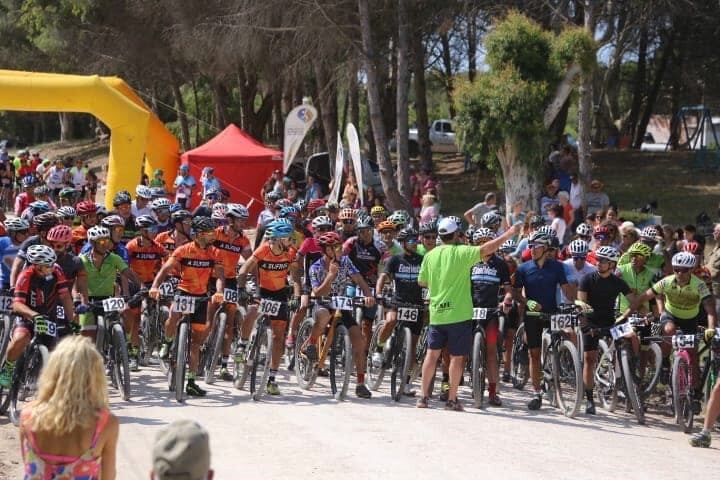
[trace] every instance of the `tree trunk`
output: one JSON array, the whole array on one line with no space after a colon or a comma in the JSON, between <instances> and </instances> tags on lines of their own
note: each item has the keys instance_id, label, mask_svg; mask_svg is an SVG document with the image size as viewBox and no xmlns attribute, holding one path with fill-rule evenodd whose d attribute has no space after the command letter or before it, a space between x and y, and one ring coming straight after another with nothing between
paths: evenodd
<instances>
[{"instance_id":1,"label":"tree trunk","mask_svg":"<svg viewBox=\"0 0 720 480\"><path fill-rule=\"evenodd\" d=\"M359 92L358 83L358 64L353 60L349 65L348 80L349 113L348 111L349 121L354 124L357 130L361 132L360 119Z\"/></svg>"},{"instance_id":2,"label":"tree trunk","mask_svg":"<svg viewBox=\"0 0 720 480\"><path fill-rule=\"evenodd\" d=\"M471 83L475 81L477 70L476 64L477 40L477 14L474 13L468 16L467 24L467 28L468 64L468 79Z\"/></svg>"},{"instance_id":3,"label":"tree trunk","mask_svg":"<svg viewBox=\"0 0 720 480\"><path fill-rule=\"evenodd\" d=\"M322 121L325 141L329 155L331 164L334 168L337 148L338 118L338 112L337 89L336 82L321 59L315 57L313 64L320 104L320 116Z\"/></svg>"},{"instance_id":4,"label":"tree trunk","mask_svg":"<svg viewBox=\"0 0 720 480\"><path fill-rule=\"evenodd\" d=\"M507 140L503 148L497 151L497 155L502 172L505 188L506 211L512 211L512 207L517 201L522 201L524 206L525 210L530 210L539 211L539 193L541 189L541 176L531 171L528 165L518 159L518 150L515 143L511 140Z\"/></svg>"},{"instance_id":5,"label":"tree trunk","mask_svg":"<svg viewBox=\"0 0 720 480\"><path fill-rule=\"evenodd\" d=\"M413 53L411 57L413 72L413 80L415 99L416 125L418 132L418 149L421 165L424 170L432 170L433 165L432 160L432 154L430 146L429 133L430 122L429 122L427 106L427 94L425 72L425 52L422 35L422 29L416 27L412 36L412 43Z\"/></svg>"},{"instance_id":6,"label":"tree trunk","mask_svg":"<svg viewBox=\"0 0 720 480\"><path fill-rule=\"evenodd\" d=\"M647 54L648 42L648 35L647 26L643 25L641 29L639 42L637 68L634 81L631 108L628 117L626 127L622 130L633 139L636 135L639 115L645 91L645 87L647 82L646 77Z\"/></svg>"},{"instance_id":7,"label":"tree trunk","mask_svg":"<svg viewBox=\"0 0 720 480\"><path fill-rule=\"evenodd\" d=\"M670 145L673 150L677 150L680 142L680 122L677 114L681 106L681 97L683 90L683 68L684 58L679 48L676 48L673 57L671 100L671 109L670 113L672 117L670 125Z\"/></svg>"},{"instance_id":8,"label":"tree trunk","mask_svg":"<svg viewBox=\"0 0 720 480\"><path fill-rule=\"evenodd\" d=\"M223 83L219 81L212 81L212 93L214 106L215 126L218 130L222 130L229 124L229 120L226 107L228 103L228 94L227 89Z\"/></svg>"},{"instance_id":9,"label":"tree trunk","mask_svg":"<svg viewBox=\"0 0 720 480\"><path fill-rule=\"evenodd\" d=\"M450 46L448 32L444 32L440 36L442 47L442 58L444 70L444 83L446 98L448 103L451 120L455 118L456 114L453 98L454 85Z\"/></svg>"},{"instance_id":10,"label":"tree trunk","mask_svg":"<svg viewBox=\"0 0 720 480\"><path fill-rule=\"evenodd\" d=\"M379 167L381 183L387 200L388 206L392 209L405 209L412 212L411 205L401 196L397 188L393 174L393 168L390 158L387 145L387 138L381 110L380 87L376 65L376 58L373 43L368 0L358 0L358 7L364 56L363 61L367 78L367 94L369 115L376 147L377 161Z\"/></svg>"},{"instance_id":11,"label":"tree trunk","mask_svg":"<svg viewBox=\"0 0 720 480\"><path fill-rule=\"evenodd\" d=\"M409 204L412 196L412 189L410 181L410 176L408 142L409 119L408 104L408 97L410 85L409 54L409 31L407 5L407 0L397 0L398 39L397 48L397 80L396 119L397 161L397 180L399 192Z\"/></svg>"},{"instance_id":12,"label":"tree trunk","mask_svg":"<svg viewBox=\"0 0 720 480\"><path fill-rule=\"evenodd\" d=\"M193 79L191 83L193 91L193 95L195 112L195 140L194 145L196 146L200 144L200 118L201 116L199 108L199 103L197 91L197 85L195 80Z\"/></svg>"},{"instance_id":13,"label":"tree trunk","mask_svg":"<svg viewBox=\"0 0 720 480\"><path fill-rule=\"evenodd\" d=\"M73 139L73 114L66 112L58 112L60 127L60 142L66 142Z\"/></svg>"},{"instance_id":14,"label":"tree trunk","mask_svg":"<svg viewBox=\"0 0 720 480\"><path fill-rule=\"evenodd\" d=\"M172 93L174 98L178 121L180 126L182 147L185 152L191 149L191 141L188 120L186 114L186 106L178 82L172 80L171 85Z\"/></svg>"},{"instance_id":15,"label":"tree trunk","mask_svg":"<svg viewBox=\"0 0 720 480\"><path fill-rule=\"evenodd\" d=\"M581 182L588 184L592 174L591 143L591 137L593 114L593 78L594 70L583 73L582 82L579 91L580 98L578 112L578 146L579 174ZM596 27L595 14L596 5L594 0L586 0L584 3L584 28L593 39Z\"/></svg>"}]
</instances>

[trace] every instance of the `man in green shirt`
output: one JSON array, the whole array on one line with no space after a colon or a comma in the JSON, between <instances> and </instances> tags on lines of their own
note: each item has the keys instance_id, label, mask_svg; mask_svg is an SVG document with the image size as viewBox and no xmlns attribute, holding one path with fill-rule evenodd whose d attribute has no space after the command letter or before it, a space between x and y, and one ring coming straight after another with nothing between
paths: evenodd
<instances>
[{"instance_id":1,"label":"man in green shirt","mask_svg":"<svg viewBox=\"0 0 720 480\"><path fill-rule=\"evenodd\" d=\"M417 283L429 289L430 301L430 323L427 340L427 351L422 369L422 395L415 406L427 409L430 384L439 357L443 348L447 345L450 353L450 388L445 409L462 412L463 408L457 399L457 392L464 365L465 357L470 353L472 338L472 302L470 276L470 269L483 258L498 249L504 241L516 235L522 224L516 224L500 236L479 246L456 245L459 232L457 224L451 219L445 218L437 225L442 245L428 252L424 257Z\"/></svg>"}]
</instances>

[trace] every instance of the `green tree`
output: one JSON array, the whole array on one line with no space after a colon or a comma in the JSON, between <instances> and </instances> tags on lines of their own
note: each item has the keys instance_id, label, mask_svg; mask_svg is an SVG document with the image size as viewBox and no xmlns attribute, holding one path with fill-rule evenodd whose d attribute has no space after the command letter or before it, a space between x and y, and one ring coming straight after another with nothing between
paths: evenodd
<instances>
[{"instance_id":1,"label":"green tree","mask_svg":"<svg viewBox=\"0 0 720 480\"><path fill-rule=\"evenodd\" d=\"M511 12L505 19L499 22L485 40L486 58L490 70L478 76L476 81L462 86L457 93L458 126L461 147L472 153L475 160L483 160L496 170L499 182L504 180L507 208L517 201L523 201L527 208L537 208L542 178L543 158L547 152L551 140L548 130L572 92L579 74L592 68L595 62L593 40L581 28L569 27L557 34L543 30L540 26L519 13Z\"/></svg>"}]
</instances>

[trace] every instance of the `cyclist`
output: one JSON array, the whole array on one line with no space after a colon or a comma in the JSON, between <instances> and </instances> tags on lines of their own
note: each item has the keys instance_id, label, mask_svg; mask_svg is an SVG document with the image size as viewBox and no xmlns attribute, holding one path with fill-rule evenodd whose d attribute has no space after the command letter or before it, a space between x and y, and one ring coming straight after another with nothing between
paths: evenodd
<instances>
[{"instance_id":1,"label":"cyclist","mask_svg":"<svg viewBox=\"0 0 720 480\"><path fill-rule=\"evenodd\" d=\"M37 181L34 175L28 175L26 176L22 176L20 182L23 192L18 195L15 200L14 209L15 216L20 216L23 211L28 207L31 202L35 201L34 192L37 182Z\"/></svg>"},{"instance_id":2,"label":"cyclist","mask_svg":"<svg viewBox=\"0 0 720 480\"><path fill-rule=\"evenodd\" d=\"M498 294L504 294L501 306L504 316L508 315L512 307L513 296L510 279L510 274L506 262L492 250L484 251L481 260L473 266L470 273L473 308L498 309ZM501 407L502 402L497 392L497 386L499 378L499 368L497 350L499 330L499 315L488 315L486 319L478 321L483 326L486 335L488 386L489 405ZM495 238L495 234L490 228L482 227L473 232L473 245L481 246Z\"/></svg>"},{"instance_id":3,"label":"cyclist","mask_svg":"<svg viewBox=\"0 0 720 480\"><path fill-rule=\"evenodd\" d=\"M137 217L143 215L152 215L151 203L153 195L151 189L144 185L138 185L136 188L136 200L132 202L131 208L131 212L134 217Z\"/></svg>"},{"instance_id":4,"label":"cyclist","mask_svg":"<svg viewBox=\"0 0 720 480\"><path fill-rule=\"evenodd\" d=\"M126 263L129 263L129 254L123 241L125 237L125 223L120 215L109 215L100 221L101 226L107 228L110 233L110 238L113 244L113 252L120 256ZM90 250L91 246L88 241L81 250L81 253L85 253ZM135 226L134 224L132 231L136 233Z\"/></svg>"},{"instance_id":5,"label":"cyclist","mask_svg":"<svg viewBox=\"0 0 720 480\"><path fill-rule=\"evenodd\" d=\"M655 226L650 226L643 228L640 234L639 242L649 247L652 252L646 261L647 267L655 271L661 271L665 266L665 259L664 255L655 252L655 248L662 237ZM618 264L623 265L630 263L631 258L627 251L626 253L622 255Z\"/></svg>"},{"instance_id":6,"label":"cyclist","mask_svg":"<svg viewBox=\"0 0 720 480\"><path fill-rule=\"evenodd\" d=\"M265 207L260 213L258 217L256 226L257 230L266 225L275 219L275 204L280 198L279 194L273 191L266 194L264 198L265 203Z\"/></svg>"},{"instance_id":7,"label":"cyclist","mask_svg":"<svg viewBox=\"0 0 720 480\"><path fill-rule=\"evenodd\" d=\"M247 260L252 253L249 240L244 234L244 229L250 214L244 205L231 203L226 206L225 216L227 224L216 229L214 246L224 269L225 289L237 290L236 272L239 264L240 256ZM227 320L222 349L221 366L221 378L232 381L232 377L227 368L229 359L230 347L234 335L237 309L235 303L229 303L226 308Z\"/></svg>"},{"instance_id":8,"label":"cyclist","mask_svg":"<svg viewBox=\"0 0 720 480\"><path fill-rule=\"evenodd\" d=\"M83 201L78 203L76 207L77 213L80 219L80 225L73 229L73 248L76 254L79 253L82 248L87 241L87 230L98 224L97 205L91 201Z\"/></svg>"},{"instance_id":9,"label":"cyclist","mask_svg":"<svg viewBox=\"0 0 720 480\"><path fill-rule=\"evenodd\" d=\"M276 376L283 353L287 323L289 318L289 311L297 308L300 295L300 278L295 260L296 252L290 245L290 238L293 232L292 226L287 223L277 220L267 225L266 232L267 241L261 244L241 267L238 273L238 288L244 301L249 295L245 288L247 274L257 269L257 278L260 302L264 299L280 303L277 313L268 315L273 332L273 343L269 377L267 387L268 394L279 395L280 391L276 381ZM249 335L241 335L238 354L244 362L244 352L256 315L251 320L247 320L241 333ZM287 283L289 275L292 280L293 297L289 299Z\"/></svg>"},{"instance_id":10,"label":"cyclist","mask_svg":"<svg viewBox=\"0 0 720 480\"><path fill-rule=\"evenodd\" d=\"M114 234L113 236L113 240L116 244L121 243L124 245L136 236L135 227L135 216L132 212L132 201L130 195L127 191L120 191L115 196L113 200L114 211L112 216L117 216L122 222L123 229L121 238L116 239ZM107 227L113 232L118 225L113 224L112 226L104 225Z\"/></svg>"},{"instance_id":11,"label":"cyclist","mask_svg":"<svg viewBox=\"0 0 720 480\"><path fill-rule=\"evenodd\" d=\"M691 253L695 256L696 262L696 266L692 273L697 277L704 281L709 289L712 291L712 276L709 270L704 265L703 247L697 241L686 241L682 247L682 251Z\"/></svg>"},{"instance_id":12,"label":"cyclist","mask_svg":"<svg viewBox=\"0 0 720 480\"><path fill-rule=\"evenodd\" d=\"M339 234L343 242L348 240L352 237L356 235L357 211L351 208L342 208L338 216L340 224Z\"/></svg>"},{"instance_id":13,"label":"cyclist","mask_svg":"<svg viewBox=\"0 0 720 480\"><path fill-rule=\"evenodd\" d=\"M56 255L50 247L43 245L32 245L27 252L27 256L30 266L20 273L15 289L15 294L12 306L14 313L20 316L16 320L11 339L6 352L6 360L0 372L0 387L7 388L11 385L15 363L29 343L34 332L40 332L42 328L47 329L47 320L57 323L61 327L69 327L67 322L74 323L74 314L73 305L66 280L59 266L55 265ZM57 317L57 305L62 305L67 313L65 322ZM65 334L68 328L63 328Z\"/></svg>"},{"instance_id":14,"label":"cyclist","mask_svg":"<svg viewBox=\"0 0 720 480\"><path fill-rule=\"evenodd\" d=\"M370 289L348 256L342 256L342 242L340 236L335 232L329 232L318 237L318 242L323 251L323 256L311 265L309 273L312 290L312 294L317 297L337 296L345 294L347 285L352 281L361 289L364 295L364 306L371 307L375 304L375 300ZM361 398L370 398L371 394L365 383L365 344L361 332L350 311L341 311L342 322L349 332L357 375L356 395ZM305 350L305 354L310 361L316 361L318 357L316 342L331 318L331 314L325 306L318 306L315 311L315 317L316 321L310 334L310 338Z\"/></svg>"},{"instance_id":15,"label":"cyclist","mask_svg":"<svg viewBox=\"0 0 720 480\"><path fill-rule=\"evenodd\" d=\"M497 233L503 221L503 217L496 210L492 210L482 215L481 220L481 227L487 228L493 232L493 233ZM472 241L472 237L468 240Z\"/></svg>"},{"instance_id":16,"label":"cyclist","mask_svg":"<svg viewBox=\"0 0 720 480\"><path fill-rule=\"evenodd\" d=\"M151 205L151 209L155 218L157 221L157 228L158 234L170 231L173 229L173 225L170 219L170 201L164 197L154 199Z\"/></svg>"},{"instance_id":17,"label":"cyclist","mask_svg":"<svg viewBox=\"0 0 720 480\"><path fill-rule=\"evenodd\" d=\"M86 270L82 262L72 251L70 247L72 240L72 231L70 227L64 224L60 224L53 227L48 231L45 243L53 249L57 257L56 263L62 270L70 290L76 294L76 303L87 306L89 302L88 285L88 279ZM58 313L60 316L60 309Z\"/></svg>"},{"instance_id":18,"label":"cyclist","mask_svg":"<svg viewBox=\"0 0 720 480\"><path fill-rule=\"evenodd\" d=\"M196 297L195 309L191 316L192 331L191 335L190 362L186 387L186 393L190 396L205 396L207 392L199 387L195 382L199 361L199 353L212 320L206 298L211 277L215 277L215 293L211 297L211 302L217 304L223 302L224 282L223 268L213 243L215 239L215 228L211 218L200 216L192 219L193 240L175 249L157 274L149 291L149 296L155 300L159 299L159 287L171 272L179 271L180 280L178 286L178 295L188 297ZM160 357L167 360L180 317L180 312L173 311L165 324L165 340L161 346Z\"/></svg>"},{"instance_id":19,"label":"cyclist","mask_svg":"<svg viewBox=\"0 0 720 480\"><path fill-rule=\"evenodd\" d=\"M567 280L575 292L581 279L585 276L596 271L596 267L586 262L586 260L589 250L589 246L587 242L581 239L577 239L570 242L567 248L569 258L563 261ZM560 302L564 304L573 303L564 294L561 289L560 294Z\"/></svg>"},{"instance_id":20,"label":"cyclist","mask_svg":"<svg viewBox=\"0 0 720 480\"><path fill-rule=\"evenodd\" d=\"M615 269L621 253L614 247L604 246L596 249L597 270L584 276L579 282L577 298L591 306L594 311L586 316L592 328L606 328L612 326L615 322L614 310L616 299L620 296L627 297L630 302L634 302L635 296L626 282L614 274ZM593 395L595 367L598 359L597 350L600 336L589 331L583 334L584 353L583 378L587 403L585 413L593 416L596 412ZM632 303L631 310L635 309L636 304Z\"/></svg>"},{"instance_id":21,"label":"cyclist","mask_svg":"<svg viewBox=\"0 0 720 480\"><path fill-rule=\"evenodd\" d=\"M647 267L647 261L652 254L651 248L645 244L640 242L635 242L629 247L626 253L630 258L630 262L623 265L618 265L616 273L628 284L632 293L639 296L652 287L654 279L658 273L658 270ZM638 306L640 313L649 313L656 311L656 307L651 309L650 303L646 301ZM629 302L622 294L619 298L619 306L621 311L625 311L630 306Z\"/></svg>"},{"instance_id":22,"label":"cyclist","mask_svg":"<svg viewBox=\"0 0 720 480\"><path fill-rule=\"evenodd\" d=\"M165 248L169 252L191 241L191 234L192 214L186 210L178 210L173 212L170 216L173 226L172 230L160 233L156 236L155 240Z\"/></svg>"},{"instance_id":23,"label":"cyclist","mask_svg":"<svg viewBox=\"0 0 720 480\"><path fill-rule=\"evenodd\" d=\"M417 253L424 256L428 252L435 248L437 243L437 222L434 220L419 224L419 231L421 243L417 248Z\"/></svg>"},{"instance_id":24,"label":"cyclist","mask_svg":"<svg viewBox=\"0 0 720 480\"><path fill-rule=\"evenodd\" d=\"M58 195L59 199L59 207L68 206L75 207L78 199L80 195L79 191L73 188L69 187L65 187L60 190Z\"/></svg>"},{"instance_id":25,"label":"cyclist","mask_svg":"<svg viewBox=\"0 0 720 480\"><path fill-rule=\"evenodd\" d=\"M393 302L414 305L419 307L423 305L422 291L417 282L423 257L417 253L418 234L414 229L406 227L398 233L398 239L402 244L404 251L402 255L395 255L388 260L376 283L376 293L380 295L386 283L390 281L394 282ZM373 365L378 369L384 362L384 348L397 322L397 308L391 308L386 311L385 322L378 336L378 340L372 358ZM410 357L412 364L410 370L414 369L415 350L424 322L424 315L413 322L402 322L410 329L412 336ZM403 379L406 385L403 394L414 397L415 393L411 388L410 378Z\"/></svg>"},{"instance_id":26,"label":"cyclist","mask_svg":"<svg viewBox=\"0 0 720 480\"><path fill-rule=\"evenodd\" d=\"M68 206L61 206L57 211L57 215L61 223L67 226L73 228L74 220L77 214L75 208Z\"/></svg>"},{"instance_id":27,"label":"cyclist","mask_svg":"<svg viewBox=\"0 0 720 480\"><path fill-rule=\"evenodd\" d=\"M551 237L547 234L536 230L528 239L528 243L531 253L531 259L521 264L515 274L515 290L516 296L527 310L549 314L555 313L557 306L557 299L556 293L558 285L568 299L574 299L574 293L567 280L564 267L561 263L546 256L550 247ZM524 320L527 346L529 351L530 363L530 373L534 391L533 398L528 404L528 409L533 410L540 409L542 402L540 352L542 331L546 323L535 317L530 317L526 315Z\"/></svg>"},{"instance_id":28,"label":"cyclist","mask_svg":"<svg viewBox=\"0 0 720 480\"><path fill-rule=\"evenodd\" d=\"M398 231L395 223L389 220L386 220L377 225L377 229L386 253L386 257L402 254L402 248L395 239Z\"/></svg>"},{"instance_id":29,"label":"cyclist","mask_svg":"<svg viewBox=\"0 0 720 480\"><path fill-rule=\"evenodd\" d=\"M518 243L515 251L512 255L517 259L521 259L523 253L528 249L528 245L529 239L536 230L545 225L545 221L543 219L540 215L533 215L526 220L526 224L528 228L527 234L524 238L520 239Z\"/></svg>"},{"instance_id":30,"label":"cyclist","mask_svg":"<svg viewBox=\"0 0 720 480\"><path fill-rule=\"evenodd\" d=\"M11 271L12 265L23 242L28 238L30 226L26 220L16 217L6 218L4 225L7 232L7 236L0 237L0 262L1 260L0 274L1 286L3 290L10 290Z\"/></svg>"},{"instance_id":31,"label":"cyclist","mask_svg":"<svg viewBox=\"0 0 720 480\"><path fill-rule=\"evenodd\" d=\"M11 268L10 277L10 284L13 288L22 269L25 268L26 258L25 254L30 246L40 244L49 245L46 238L50 229L59 223L55 214L48 212L34 217L32 224L38 234L29 237L22 243L18 251L18 255L14 260Z\"/></svg>"}]
</instances>

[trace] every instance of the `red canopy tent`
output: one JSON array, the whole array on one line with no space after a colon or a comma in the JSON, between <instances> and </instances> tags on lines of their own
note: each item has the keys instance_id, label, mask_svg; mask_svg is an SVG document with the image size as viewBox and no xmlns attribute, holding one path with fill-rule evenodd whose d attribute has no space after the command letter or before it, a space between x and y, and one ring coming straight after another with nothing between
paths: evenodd
<instances>
[{"instance_id":1,"label":"red canopy tent","mask_svg":"<svg viewBox=\"0 0 720 480\"><path fill-rule=\"evenodd\" d=\"M221 185L229 191L231 196L230 202L248 205L254 199L250 209L250 218L249 225L253 225L257 216L264 207L264 203L260 195L261 187L276 169L282 169L282 152L268 147L254 139L235 125L230 123L223 131L203 145L182 154L182 162L189 165L191 175L199 180L204 167L209 166L213 167ZM199 203L199 196L194 196L192 203L193 207ZM200 196L202 188L198 188Z\"/></svg>"}]
</instances>

